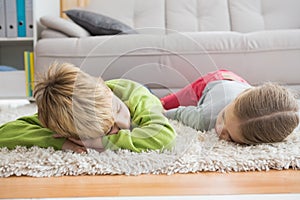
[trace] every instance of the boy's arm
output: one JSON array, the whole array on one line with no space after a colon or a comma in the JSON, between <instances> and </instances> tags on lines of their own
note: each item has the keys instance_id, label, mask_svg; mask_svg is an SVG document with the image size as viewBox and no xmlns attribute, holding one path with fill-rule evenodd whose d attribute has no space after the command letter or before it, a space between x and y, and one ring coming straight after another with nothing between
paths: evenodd
<instances>
[{"instance_id":1,"label":"boy's arm","mask_svg":"<svg viewBox=\"0 0 300 200\"><path fill-rule=\"evenodd\" d=\"M139 120L139 124L134 128L130 131L131 130L119 130L118 134L106 136L102 137L103 146L107 149L115 150L120 148L124 149L128 149L133 151L138 152L149 150L156 150L169 149L173 146L176 135L175 131L169 123L167 119L158 111L154 111L150 112L146 111L140 114L141 116L136 120Z\"/></svg>"},{"instance_id":2,"label":"boy's arm","mask_svg":"<svg viewBox=\"0 0 300 200\"><path fill-rule=\"evenodd\" d=\"M46 128L42 127L38 119L37 114L34 115L23 117L16 120L3 124L0 128L0 147L6 147L12 149L18 146L27 146L25 147L37 146L46 148L48 147L52 147L55 149L61 149L66 139L64 138L54 138L52 131Z\"/></svg>"},{"instance_id":3,"label":"boy's arm","mask_svg":"<svg viewBox=\"0 0 300 200\"><path fill-rule=\"evenodd\" d=\"M127 105L130 110L133 129L131 130L121 130L115 135L109 135L102 138L103 145L105 149L110 149L114 150L122 148L123 149L128 149L137 152L148 150L159 150L171 148L174 144L176 135L175 131L170 124L167 118L162 114L163 108L159 99L155 96L145 87L135 82L127 80L114 80L107 82L112 91Z\"/></svg>"}]
</instances>

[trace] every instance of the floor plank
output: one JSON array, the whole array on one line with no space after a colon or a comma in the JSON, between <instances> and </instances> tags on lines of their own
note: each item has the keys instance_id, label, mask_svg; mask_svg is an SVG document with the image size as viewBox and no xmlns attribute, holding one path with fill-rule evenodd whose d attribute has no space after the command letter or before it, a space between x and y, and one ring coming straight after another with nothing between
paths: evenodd
<instances>
[{"instance_id":1,"label":"floor plank","mask_svg":"<svg viewBox=\"0 0 300 200\"><path fill-rule=\"evenodd\" d=\"M300 193L300 171L294 170L289 170L279 171L274 170L267 172L249 172L227 173L220 173L204 172L196 174L191 174L159 175L123 176L69 176L45 178L19 177L0 178L0 198L54 198L77 197L102 197L125 196L165 196L204 195L225 195L248 194L279 194Z\"/></svg>"}]
</instances>

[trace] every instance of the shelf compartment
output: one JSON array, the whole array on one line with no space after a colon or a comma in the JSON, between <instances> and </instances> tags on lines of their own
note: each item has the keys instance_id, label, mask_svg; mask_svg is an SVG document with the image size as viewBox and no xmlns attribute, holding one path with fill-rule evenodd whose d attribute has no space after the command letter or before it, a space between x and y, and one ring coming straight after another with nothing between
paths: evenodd
<instances>
[{"instance_id":1,"label":"shelf compartment","mask_svg":"<svg viewBox=\"0 0 300 200\"><path fill-rule=\"evenodd\" d=\"M28 98L26 97L25 80L25 73L23 70L20 70L16 71L1 71L0 74L0 99L3 98Z\"/></svg>"}]
</instances>

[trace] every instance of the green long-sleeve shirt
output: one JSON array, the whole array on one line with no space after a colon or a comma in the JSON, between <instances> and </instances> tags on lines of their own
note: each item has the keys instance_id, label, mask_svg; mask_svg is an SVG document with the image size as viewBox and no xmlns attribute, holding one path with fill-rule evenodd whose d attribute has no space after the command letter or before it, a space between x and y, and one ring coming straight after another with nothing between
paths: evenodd
<instances>
[{"instance_id":1,"label":"green long-sleeve shirt","mask_svg":"<svg viewBox=\"0 0 300 200\"><path fill-rule=\"evenodd\" d=\"M106 83L114 93L117 96L126 104L130 111L132 127L132 130L121 130L115 135L111 135L103 137L103 144L106 148L113 149L123 148L138 152L149 149L165 149L173 146L176 134L166 117L162 113L163 109L160 100L155 96L145 87L135 82L123 79L109 80Z\"/></svg>"},{"instance_id":2,"label":"green long-sleeve shirt","mask_svg":"<svg viewBox=\"0 0 300 200\"><path fill-rule=\"evenodd\" d=\"M130 111L131 116L132 128L131 130L121 130L115 135L103 136L103 144L105 148L115 150L120 148L124 149L128 149L136 152L140 152L146 150L161 150L171 148L174 144L176 133L166 118L162 113L162 106L158 98L152 94L147 88L133 81L123 79L109 80L106 83L111 90L126 104ZM65 138L53 138L53 132L46 128L42 127L36 115L19 118L14 121L6 123L0 127L0 147L7 147L11 149L15 148L17 145L24 146L54 147L56 149L61 149L64 142L65 142Z\"/></svg>"}]
</instances>

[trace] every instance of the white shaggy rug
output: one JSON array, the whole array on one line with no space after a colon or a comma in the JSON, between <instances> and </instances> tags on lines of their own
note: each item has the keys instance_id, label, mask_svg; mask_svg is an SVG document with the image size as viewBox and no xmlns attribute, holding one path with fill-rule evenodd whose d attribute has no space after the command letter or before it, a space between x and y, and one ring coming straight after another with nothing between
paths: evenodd
<instances>
[{"instance_id":1,"label":"white shaggy rug","mask_svg":"<svg viewBox=\"0 0 300 200\"><path fill-rule=\"evenodd\" d=\"M128 175L153 174L195 173L205 171L231 172L248 171L266 171L272 169L280 170L287 169L300 169L300 135L297 130L285 141L281 143L250 146L244 146L224 141L219 141L214 131L203 133L183 125L175 121L171 121L178 134L177 143L173 150L160 153L156 151L152 151L141 153L134 153L126 150L114 151L107 150L107 151L100 153L90 149L87 154L79 154L68 151L56 151L52 148L45 149L37 147L33 147L28 149L24 147L18 147L12 151L5 148L0 148L0 177L19 176L23 175L37 177L48 177L53 176L76 175L124 174ZM17 118L17 117L35 113L36 109L35 104L27 104L15 108L5 105L0 105L0 124Z\"/></svg>"}]
</instances>

